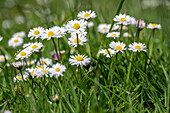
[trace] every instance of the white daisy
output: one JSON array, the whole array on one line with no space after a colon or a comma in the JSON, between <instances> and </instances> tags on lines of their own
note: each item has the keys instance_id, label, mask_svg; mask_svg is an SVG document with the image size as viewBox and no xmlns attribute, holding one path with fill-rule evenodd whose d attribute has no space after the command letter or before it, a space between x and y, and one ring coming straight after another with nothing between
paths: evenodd
<instances>
[{"instance_id":1,"label":"white daisy","mask_svg":"<svg viewBox=\"0 0 170 113\"><path fill-rule=\"evenodd\" d=\"M131 38L132 37L132 33L128 32L130 33L126 32L123 34L123 37L127 37Z\"/></svg>"},{"instance_id":2,"label":"white daisy","mask_svg":"<svg viewBox=\"0 0 170 113\"><path fill-rule=\"evenodd\" d=\"M71 65L76 65L78 68L79 64L81 67L84 66L85 66L90 63L90 58L86 58L88 57L84 55L78 55L80 54L73 56L69 56L72 58L69 58L69 61Z\"/></svg>"},{"instance_id":3,"label":"white daisy","mask_svg":"<svg viewBox=\"0 0 170 113\"><path fill-rule=\"evenodd\" d=\"M68 38L69 42L68 40L68 44L73 46L76 47L77 47L77 36L75 37ZM80 45L84 45L84 43L88 40L83 36L78 36L78 44Z\"/></svg>"},{"instance_id":4,"label":"white daisy","mask_svg":"<svg viewBox=\"0 0 170 113\"><path fill-rule=\"evenodd\" d=\"M131 23L131 17L125 14L118 14L120 15L116 15L114 19L114 21L118 22L116 23L119 24L127 25Z\"/></svg>"},{"instance_id":5,"label":"white daisy","mask_svg":"<svg viewBox=\"0 0 170 113\"><path fill-rule=\"evenodd\" d=\"M139 43L133 42L135 43L130 44L129 46L129 50L134 51L132 52L136 52L145 51L146 53L146 48L145 44Z\"/></svg>"},{"instance_id":6,"label":"white daisy","mask_svg":"<svg viewBox=\"0 0 170 113\"><path fill-rule=\"evenodd\" d=\"M32 41L33 38L38 39L36 38L40 38L44 31L44 28L42 27L36 27L32 29L31 29L29 33L28 32L28 37L32 38L31 39Z\"/></svg>"},{"instance_id":7,"label":"white daisy","mask_svg":"<svg viewBox=\"0 0 170 113\"><path fill-rule=\"evenodd\" d=\"M44 76L48 77L49 71L49 67L48 67L45 65L41 66L39 66L35 69L35 73L38 78Z\"/></svg>"},{"instance_id":8,"label":"white daisy","mask_svg":"<svg viewBox=\"0 0 170 113\"><path fill-rule=\"evenodd\" d=\"M128 27L123 25L122 28L122 30L128 30ZM121 25L120 28L121 30Z\"/></svg>"},{"instance_id":9,"label":"white daisy","mask_svg":"<svg viewBox=\"0 0 170 113\"><path fill-rule=\"evenodd\" d=\"M161 25L159 24L155 24L149 23L147 26L148 29L161 29Z\"/></svg>"},{"instance_id":10,"label":"white daisy","mask_svg":"<svg viewBox=\"0 0 170 113\"><path fill-rule=\"evenodd\" d=\"M42 40L46 39L49 40L52 38L53 38L57 37L56 30L56 28L51 28L44 30L44 31L41 37Z\"/></svg>"},{"instance_id":11,"label":"white daisy","mask_svg":"<svg viewBox=\"0 0 170 113\"><path fill-rule=\"evenodd\" d=\"M12 38L8 41L8 45L12 47L16 47L22 45L23 41L23 39L22 38L18 38L14 37Z\"/></svg>"},{"instance_id":12,"label":"white daisy","mask_svg":"<svg viewBox=\"0 0 170 113\"><path fill-rule=\"evenodd\" d=\"M41 58L40 61L42 65L52 65L52 59L46 58ZM39 63L38 61L38 65L41 65Z\"/></svg>"},{"instance_id":13,"label":"white daisy","mask_svg":"<svg viewBox=\"0 0 170 113\"><path fill-rule=\"evenodd\" d=\"M117 31L119 29L119 25L118 24L114 24L112 28L112 30ZM109 26L109 30L111 26L111 25L112 24L107 25Z\"/></svg>"},{"instance_id":14,"label":"white daisy","mask_svg":"<svg viewBox=\"0 0 170 113\"><path fill-rule=\"evenodd\" d=\"M34 68L26 68L26 71L28 71L33 79L34 78L36 77L35 70Z\"/></svg>"},{"instance_id":15,"label":"white daisy","mask_svg":"<svg viewBox=\"0 0 170 113\"><path fill-rule=\"evenodd\" d=\"M23 68L23 62L17 61L18 62L14 62L12 63L13 67L14 67L20 70Z\"/></svg>"},{"instance_id":16,"label":"white daisy","mask_svg":"<svg viewBox=\"0 0 170 113\"><path fill-rule=\"evenodd\" d=\"M94 26L94 22L91 21L87 23L89 24L87 25L88 27L89 28Z\"/></svg>"},{"instance_id":17,"label":"white daisy","mask_svg":"<svg viewBox=\"0 0 170 113\"><path fill-rule=\"evenodd\" d=\"M45 46L40 42L36 42L34 43L33 43L29 46L26 48L32 52L37 52L43 47Z\"/></svg>"},{"instance_id":18,"label":"white daisy","mask_svg":"<svg viewBox=\"0 0 170 113\"><path fill-rule=\"evenodd\" d=\"M15 33L12 37L19 38L24 38L25 36L26 35L24 31L19 32Z\"/></svg>"},{"instance_id":19,"label":"white daisy","mask_svg":"<svg viewBox=\"0 0 170 113\"><path fill-rule=\"evenodd\" d=\"M24 65L29 65L27 66L32 65L37 61L35 60L26 60L28 61L24 62Z\"/></svg>"},{"instance_id":20,"label":"white daisy","mask_svg":"<svg viewBox=\"0 0 170 113\"><path fill-rule=\"evenodd\" d=\"M108 33L110 28L110 25L106 24L99 24L97 29L99 30L97 31L103 34Z\"/></svg>"},{"instance_id":21,"label":"white daisy","mask_svg":"<svg viewBox=\"0 0 170 113\"><path fill-rule=\"evenodd\" d=\"M15 58L15 60L21 59L21 60L25 58L27 58L33 53L31 51L27 49L24 49L18 53Z\"/></svg>"},{"instance_id":22,"label":"white daisy","mask_svg":"<svg viewBox=\"0 0 170 113\"><path fill-rule=\"evenodd\" d=\"M108 39L110 37L115 39L115 38L120 36L120 32L110 32L112 33L108 33L106 36Z\"/></svg>"},{"instance_id":23,"label":"white daisy","mask_svg":"<svg viewBox=\"0 0 170 113\"><path fill-rule=\"evenodd\" d=\"M78 13L77 17L80 19L86 19L87 20L91 18L95 18L96 16L95 12L93 10L93 13L90 9L89 11L83 11Z\"/></svg>"},{"instance_id":24,"label":"white daisy","mask_svg":"<svg viewBox=\"0 0 170 113\"><path fill-rule=\"evenodd\" d=\"M123 52L123 50L126 50L125 45L126 47L126 44L122 42L119 41L117 42L112 41L109 45L109 46L115 50L117 52Z\"/></svg>"},{"instance_id":25,"label":"white daisy","mask_svg":"<svg viewBox=\"0 0 170 113\"><path fill-rule=\"evenodd\" d=\"M5 62L5 58L4 55L0 55L0 62Z\"/></svg>"},{"instance_id":26,"label":"white daisy","mask_svg":"<svg viewBox=\"0 0 170 113\"><path fill-rule=\"evenodd\" d=\"M0 35L0 41L4 40L3 39L2 35L1 37Z\"/></svg>"},{"instance_id":27,"label":"white daisy","mask_svg":"<svg viewBox=\"0 0 170 113\"><path fill-rule=\"evenodd\" d=\"M109 58L111 57L109 56L114 56L112 55L116 53L113 49L109 48L107 49L103 49L99 51L99 54L102 54Z\"/></svg>"},{"instance_id":28,"label":"white daisy","mask_svg":"<svg viewBox=\"0 0 170 113\"><path fill-rule=\"evenodd\" d=\"M87 35L87 33L84 28L83 30L75 32L71 32L71 37L77 37L77 33L78 35L79 36L81 37L82 36L86 37Z\"/></svg>"},{"instance_id":29,"label":"white daisy","mask_svg":"<svg viewBox=\"0 0 170 113\"><path fill-rule=\"evenodd\" d=\"M23 78L21 74L20 74L13 78L14 82L17 82L22 81L22 83L24 79L24 81L27 80L28 76L28 73L24 72L23 73Z\"/></svg>"},{"instance_id":30,"label":"white daisy","mask_svg":"<svg viewBox=\"0 0 170 113\"><path fill-rule=\"evenodd\" d=\"M57 26L54 26L53 28L55 31L55 38L60 38L66 35L66 30L67 32L66 28Z\"/></svg>"},{"instance_id":31,"label":"white daisy","mask_svg":"<svg viewBox=\"0 0 170 113\"><path fill-rule=\"evenodd\" d=\"M65 72L66 68L64 65L58 63L54 65L53 64L52 68L49 69L49 73L50 72L52 76L55 75L57 76L55 77L62 76L63 76L63 72Z\"/></svg>"},{"instance_id":32,"label":"white daisy","mask_svg":"<svg viewBox=\"0 0 170 113\"><path fill-rule=\"evenodd\" d=\"M72 20L68 22L65 27L66 27L66 28L69 33L74 32L78 32L83 30L86 29L87 25L87 21L81 20Z\"/></svg>"}]
</instances>

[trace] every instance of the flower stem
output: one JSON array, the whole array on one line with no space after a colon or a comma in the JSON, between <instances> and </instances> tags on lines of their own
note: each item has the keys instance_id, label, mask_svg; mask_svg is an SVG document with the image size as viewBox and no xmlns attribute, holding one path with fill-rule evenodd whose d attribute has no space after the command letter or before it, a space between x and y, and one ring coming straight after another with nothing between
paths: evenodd
<instances>
[{"instance_id":1,"label":"flower stem","mask_svg":"<svg viewBox=\"0 0 170 113\"><path fill-rule=\"evenodd\" d=\"M79 43L78 38L79 40L78 35L78 33L76 33L77 39L77 51L79 55Z\"/></svg>"},{"instance_id":2,"label":"flower stem","mask_svg":"<svg viewBox=\"0 0 170 113\"><path fill-rule=\"evenodd\" d=\"M20 68L19 70L22 77L23 82L24 82L24 78L22 72L22 70Z\"/></svg>"},{"instance_id":3,"label":"flower stem","mask_svg":"<svg viewBox=\"0 0 170 113\"><path fill-rule=\"evenodd\" d=\"M120 34L119 39L120 42L120 38L122 37L122 30L123 24L121 24Z\"/></svg>"},{"instance_id":4,"label":"flower stem","mask_svg":"<svg viewBox=\"0 0 170 113\"><path fill-rule=\"evenodd\" d=\"M137 43L139 40L140 30L138 28L137 35Z\"/></svg>"},{"instance_id":5,"label":"flower stem","mask_svg":"<svg viewBox=\"0 0 170 113\"><path fill-rule=\"evenodd\" d=\"M56 44L54 38L51 38L55 49L58 60L59 64L60 63L60 59L58 53Z\"/></svg>"}]
</instances>

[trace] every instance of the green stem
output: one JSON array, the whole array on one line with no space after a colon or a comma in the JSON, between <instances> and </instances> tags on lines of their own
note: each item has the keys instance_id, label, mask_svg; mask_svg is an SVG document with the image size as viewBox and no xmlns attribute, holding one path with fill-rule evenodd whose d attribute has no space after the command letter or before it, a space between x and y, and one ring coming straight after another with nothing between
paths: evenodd
<instances>
[{"instance_id":1,"label":"green stem","mask_svg":"<svg viewBox=\"0 0 170 113\"><path fill-rule=\"evenodd\" d=\"M119 39L120 42L120 38L122 37L122 30L123 24L121 24L120 34Z\"/></svg>"},{"instance_id":2,"label":"green stem","mask_svg":"<svg viewBox=\"0 0 170 113\"><path fill-rule=\"evenodd\" d=\"M133 59L133 52L131 55L130 62L128 67L128 71L126 83L130 82L129 81L130 73L132 65L132 63L131 63Z\"/></svg>"},{"instance_id":3,"label":"green stem","mask_svg":"<svg viewBox=\"0 0 170 113\"><path fill-rule=\"evenodd\" d=\"M24 84L24 78L22 72L22 70L20 68L19 70L22 77L22 78Z\"/></svg>"},{"instance_id":4,"label":"green stem","mask_svg":"<svg viewBox=\"0 0 170 113\"><path fill-rule=\"evenodd\" d=\"M121 0L121 1L118 8L114 17L119 14L120 11L122 7L125 0ZM110 33L112 30L112 28L114 24L114 20L113 20L110 28L109 31Z\"/></svg>"},{"instance_id":5,"label":"green stem","mask_svg":"<svg viewBox=\"0 0 170 113\"><path fill-rule=\"evenodd\" d=\"M77 39L77 51L79 55L79 43L78 38L79 40L78 35L78 33L76 33Z\"/></svg>"},{"instance_id":6,"label":"green stem","mask_svg":"<svg viewBox=\"0 0 170 113\"><path fill-rule=\"evenodd\" d=\"M58 53L56 44L54 38L51 38L55 49L58 60L59 64L60 63L60 59Z\"/></svg>"}]
</instances>

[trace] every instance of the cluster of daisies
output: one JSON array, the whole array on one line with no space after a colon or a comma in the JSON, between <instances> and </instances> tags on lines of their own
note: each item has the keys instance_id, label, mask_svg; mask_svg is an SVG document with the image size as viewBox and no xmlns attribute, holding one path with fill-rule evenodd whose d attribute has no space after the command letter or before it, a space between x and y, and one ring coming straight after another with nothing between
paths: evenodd
<instances>
[{"instance_id":1,"label":"cluster of daisies","mask_svg":"<svg viewBox=\"0 0 170 113\"><path fill-rule=\"evenodd\" d=\"M71 38L68 38L68 44L71 46L75 47L82 46L86 43L87 40L86 35L87 37L87 33L86 31L87 27L91 27L95 24L93 22L89 22L87 21L91 18L95 18L96 16L95 12L90 10L89 11L85 11L79 12L77 16L79 18L77 19L68 21L67 24L63 25L63 27L55 26L51 28L45 29L41 27L32 28L28 34L28 38L29 36L32 41L32 39L51 40L55 43L55 39L57 38L58 39L63 37L68 33L70 33ZM56 64L52 64L52 60L50 61L48 61L44 59L40 59L39 61L34 61L35 60L28 61L27 60L26 65L30 65L36 63L34 62L38 62L37 63L35 68L27 68L26 71L24 71L23 75L20 74L15 77L14 76L14 81L23 81L27 79L30 74L32 78L38 78L44 76L49 77L47 76L53 77L53 76L57 77L59 76L63 76L63 72L65 72L66 68L66 67L58 62ZM15 59L18 60L22 60L27 58L33 54L31 53L38 52L42 52L40 51L43 46L44 45L40 42L35 42L33 43L28 43L23 45L23 50L17 52ZM79 67L85 66L90 63L90 58L87 57L87 56L79 54L70 56L69 61L71 65L76 65L77 67L81 66ZM12 65L16 66L18 62L17 62ZM58 54L58 52L55 53Z\"/></svg>"},{"instance_id":2,"label":"cluster of daisies","mask_svg":"<svg viewBox=\"0 0 170 113\"><path fill-rule=\"evenodd\" d=\"M120 39L120 34L121 30L126 30L128 29L127 25L131 24L132 25L136 25L140 32L145 26L145 22L143 20L139 20L139 23L135 18L125 14L119 14L118 16L117 14L113 20L117 23L113 25L111 32L109 32L111 25L112 24L100 24L98 27L98 31L103 34L107 33L106 37L115 39L119 37ZM110 48L100 50L99 53L105 55L106 57L110 57L117 53L122 52L125 50L127 50L126 45L125 43L118 41L119 42L112 41L109 45ZM134 42L130 44L129 45L128 50L135 52L137 52L146 51L146 47L145 44ZM159 24L153 24L149 23L147 26L148 29L161 29L161 25ZM122 35L125 37L132 37L132 35L136 35L126 32ZM119 30L120 32L117 31Z\"/></svg>"}]
</instances>

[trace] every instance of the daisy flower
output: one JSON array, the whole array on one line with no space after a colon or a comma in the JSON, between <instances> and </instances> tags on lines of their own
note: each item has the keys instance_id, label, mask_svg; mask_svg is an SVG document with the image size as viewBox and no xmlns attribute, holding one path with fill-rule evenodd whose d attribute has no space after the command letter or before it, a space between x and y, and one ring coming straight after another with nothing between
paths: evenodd
<instances>
[{"instance_id":1,"label":"daisy flower","mask_svg":"<svg viewBox=\"0 0 170 113\"><path fill-rule=\"evenodd\" d=\"M104 24L99 24L97 29L99 30L97 31L103 34L108 33L110 28L110 25Z\"/></svg>"},{"instance_id":2,"label":"daisy flower","mask_svg":"<svg viewBox=\"0 0 170 113\"><path fill-rule=\"evenodd\" d=\"M74 32L78 32L83 30L86 29L87 25L87 21L81 20L72 20L68 22L65 27L66 27L66 28L69 33Z\"/></svg>"},{"instance_id":3,"label":"daisy flower","mask_svg":"<svg viewBox=\"0 0 170 113\"><path fill-rule=\"evenodd\" d=\"M94 22L88 22L88 26L87 24L88 28L89 28L94 26Z\"/></svg>"},{"instance_id":4,"label":"daisy flower","mask_svg":"<svg viewBox=\"0 0 170 113\"><path fill-rule=\"evenodd\" d=\"M29 46L26 48L32 52L38 52L40 48L41 50L41 48L45 46L40 42L36 42L34 43L33 43Z\"/></svg>"},{"instance_id":5,"label":"daisy flower","mask_svg":"<svg viewBox=\"0 0 170 113\"><path fill-rule=\"evenodd\" d=\"M25 43L23 46L23 48L25 48L31 45L33 43L28 42L30 43Z\"/></svg>"},{"instance_id":6,"label":"daisy flower","mask_svg":"<svg viewBox=\"0 0 170 113\"><path fill-rule=\"evenodd\" d=\"M78 55L80 54L73 56L70 57L72 58L69 58L69 61L71 65L76 65L78 68L79 64L81 67L84 66L85 66L90 63L90 58L86 58L88 57L84 55Z\"/></svg>"},{"instance_id":7,"label":"daisy flower","mask_svg":"<svg viewBox=\"0 0 170 113\"><path fill-rule=\"evenodd\" d=\"M31 51L26 48L27 49L24 49L17 54L15 58L15 60L21 59L21 60L25 58L27 58L33 53Z\"/></svg>"},{"instance_id":8,"label":"daisy flower","mask_svg":"<svg viewBox=\"0 0 170 113\"><path fill-rule=\"evenodd\" d=\"M78 43L77 40L77 36L75 37L68 38L69 42L68 40L68 44L73 46L76 47L77 47L77 43L80 45L84 45L84 44L87 40L84 36L80 36L82 37L78 36Z\"/></svg>"},{"instance_id":9,"label":"daisy flower","mask_svg":"<svg viewBox=\"0 0 170 113\"><path fill-rule=\"evenodd\" d=\"M112 30L117 31L119 29L119 25L118 24L114 24L112 28ZM108 26L110 30L111 24L108 25Z\"/></svg>"},{"instance_id":10,"label":"daisy flower","mask_svg":"<svg viewBox=\"0 0 170 113\"><path fill-rule=\"evenodd\" d=\"M57 26L54 26L53 28L55 31L55 38L60 38L66 35L66 30L67 32L66 28Z\"/></svg>"},{"instance_id":11,"label":"daisy flower","mask_svg":"<svg viewBox=\"0 0 170 113\"><path fill-rule=\"evenodd\" d=\"M80 19L86 19L87 20L91 18L95 18L96 16L95 12L93 10L93 13L90 9L89 11L83 11L78 13L77 17Z\"/></svg>"},{"instance_id":12,"label":"daisy flower","mask_svg":"<svg viewBox=\"0 0 170 113\"><path fill-rule=\"evenodd\" d=\"M48 77L49 71L49 67L48 67L45 65L41 66L38 66L35 71L36 76L39 77L45 76Z\"/></svg>"},{"instance_id":13,"label":"daisy flower","mask_svg":"<svg viewBox=\"0 0 170 113\"><path fill-rule=\"evenodd\" d=\"M130 33L126 32L123 34L123 37L127 37L131 38L132 36L133 35L129 32Z\"/></svg>"},{"instance_id":14,"label":"daisy flower","mask_svg":"<svg viewBox=\"0 0 170 113\"><path fill-rule=\"evenodd\" d=\"M4 55L0 55L0 62L5 62L5 58Z\"/></svg>"},{"instance_id":15,"label":"daisy flower","mask_svg":"<svg viewBox=\"0 0 170 113\"><path fill-rule=\"evenodd\" d=\"M52 59L46 58L41 58L40 61L42 65L52 65ZM38 63L39 65L39 62Z\"/></svg>"},{"instance_id":16,"label":"daisy flower","mask_svg":"<svg viewBox=\"0 0 170 113\"><path fill-rule=\"evenodd\" d=\"M121 32L110 32L112 33L108 33L106 36L108 39L110 37L116 39L114 38L119 37L120 33Z\"/></svg>"},{"instance_id":17,"label":"daisy flower","mask_svg":"<svg viewBox=\"0 0 170 113\"><path fill-rule=\"evenodd\" d=\"M2 35L1 37L0 35L0 41L4 40L3 39Z\"/></svg>"},{"instance_id":18,"label":"daisy flower","mask_svg":"<svg viewBox=\"0 0 170 113\"><path fill-rule=\"evenodd\" d=\"M146 53L146 48L145 44L139 43L133 42L135 43L130 44L129 46L129 50L134 51L132 52L136 52L145 51Z\"/></svg>"},{"instance_id":19,"label":"daisy flower","mask_svg":"<svg viewBox=\"0 0 170 113\"><path fill-rule=\"evenodd\" d=\"M24 38L25 36L26 35L24 31L19 32L15 33L12 37L19 38Z\"/></svg>"},{"instance_id":20,"label":"daisy flower","mask_svg":"<svg viewBox=\"0 0 170 113\"><path fill-rule=\"evenodd\" d=\"M44 30L44 31L41 37L42 40L46 39L49 40L52 38L53 38L57 37L56 30L56 28L51 28Z\"/></svg>"},{"instance_id":21,"label":"daisy flower","mask_svg":"<svg viewBox=\"0 0 170 113\"><path fill-rule=\"evenodd\" d=\"M77 33L78 35L79 36L81 37L82 36L86 37L87 35L87 33L84 28L83 30L75 32L71 32L71 37L77 37Z\"/></svg>"},{"instance_id":22,"label":"daisy flower","mask_svg":"<svg viewBox=\"0 0 170 113\"><path fill-rule=\"evenodd\" d=\"M51 66L53 67L49 69L49 73L50 72L52 76L55 75L56 75L56 79L58 76L63 76L63 72L65 72L66 68L64 65L58 63L54 65Z\"/></svg>"},{"instance_id":23,"label":"daisy flower","mask_svg":"<svg viewBox=\"0 0 170 113\"><path fill-rule=\"evenodd\" d=\"M117 52L123 52L123 50L126 50L125 45L126 47L126 44L122 42L119 41L117 42L112 41L109 45L109 46L115 50Z\"/></svg>"},{"instance_id":24,"label":"daisy flower","mask_svg":"<svg viewBox=\"0 0 170 113\"><path fill-rule=\"evenodd\" d=\"M34 37L36 39L41 37L42 33L44 32L44 28L42 27L34 27L36 28L31 29L29 33L28 32L28 37L32 38L31 39L31 41Z\"/></svg>"},{"instance_id":25,"label":"daisy flower","mask_svg":"<svg viewBox=\"0 0 170 113\"><path fill-rule=\"evenodd\" d=\"M128 27L123 25L122 28L122 30L128 30ZM120 28L121 30L121 25Z\"/></svg>"},{"instance_id":26,"label":"daisy flower","mask_svg":"<svg viewBox=\"0 0 170 113\"><path fill-rule=\"evenodd\" d=\"M116 23L119 24L127 25L131 23L131 17L125 14L118 14L120 15L116 15L114 19L114 21L118 22Z\"/></svg>"},{"instance_id":27,"label":"daisy flower","mask_svg":"<svg viewBox=\"0 0 170 113\"><path fill-rule=\"evenodd\" d=\"M130 22L130 24L135 25L136 25L136 19L133 17L131 17Z\"/></svg>"},{"instance_id":28,"label":"daisy flower","mask_svg":"<svg viewBox=\"0 0 170 113\"><path fill-rule=\"evenodd\" d=\"M22 45L23 41L23 39L22 38L18 38L14 37L12 38L8 41L8 45L12 47L17 47L21 45Z\"/></svg>"},{"instance_id":29,"label":"daisy flower","mask_svg":"<svg viewBox=\"0 0 170 113\"><path fill-rule=\"evenodd\" d=\"M13 78L14 82L17 82L22 81L22 83L24 79L24 81L27 80L28 76L28 73L24 72L23 75L23 76L20 74Z\"/></svg>"},{"instance_id":30,"label":"daisy flower","mask_svg":"<svg viewBox=\"0 0 170 113\"><path fill-rule=\"evenodd\" d=\"M27 66L32 65L37 61L35 60L26 60L28 61L24 62L24 65L29 65Z\"/></svg>"},{"instance_id":31,"label":"daisy flower","mask_svg":"<svg viewBox=\"0 0 170 113\"><path fill-rule=\"evenodd\" d=\"M23 62L17 61L18 62L14 62L12 63L13 67L14 67L19 70L21 70L23 67Z\"/></svg>"},{"instance_id":32,"label":"daisy flower","mask_svg":"<svg viewBox=\"0 0 170 113\"><path fill-rule=\"evenodd\" d=\"M36 77L35 70L34 68L27 68L26 71L28 71L33 79L34 78Z\"/></svg>"},{"instance_id":33,"label":"daisy flower","mask_svg":"<svg viewBox=\"0 0 170 113\"><path fill-rule=\"evenodd\" d=\"M159 24L155 24L149 23L147 26L148 29L161 29L161 25Z\"/></svg>"},{"instance_id":34,"label":"daisy flower","mask_svg":"<svg viewBox=\"0 0 170 113\"><path fill-rule=\"evenodd\" d=\"M139 23L139 27L138 24L138 19L136 22L136 28L138 26L139 29L143 29L145 26L145 22L144 21L140 19Z\"/></svg>"},{"instance_id":35,"label":"daisy flower","mask_svg":"<svg viewBox=\"0 0 170 113\"><path fill-rule=\"evenodd\" d=\"M103 54L104 55L108 58L110 58L111 55L112 57L114 53L115 55L115 51L113 49L109 48L107 49L103 49L99 51L99 54ZM110 55L109 56L109 54L110 54Z\"/></svg>"}]
</instances>

